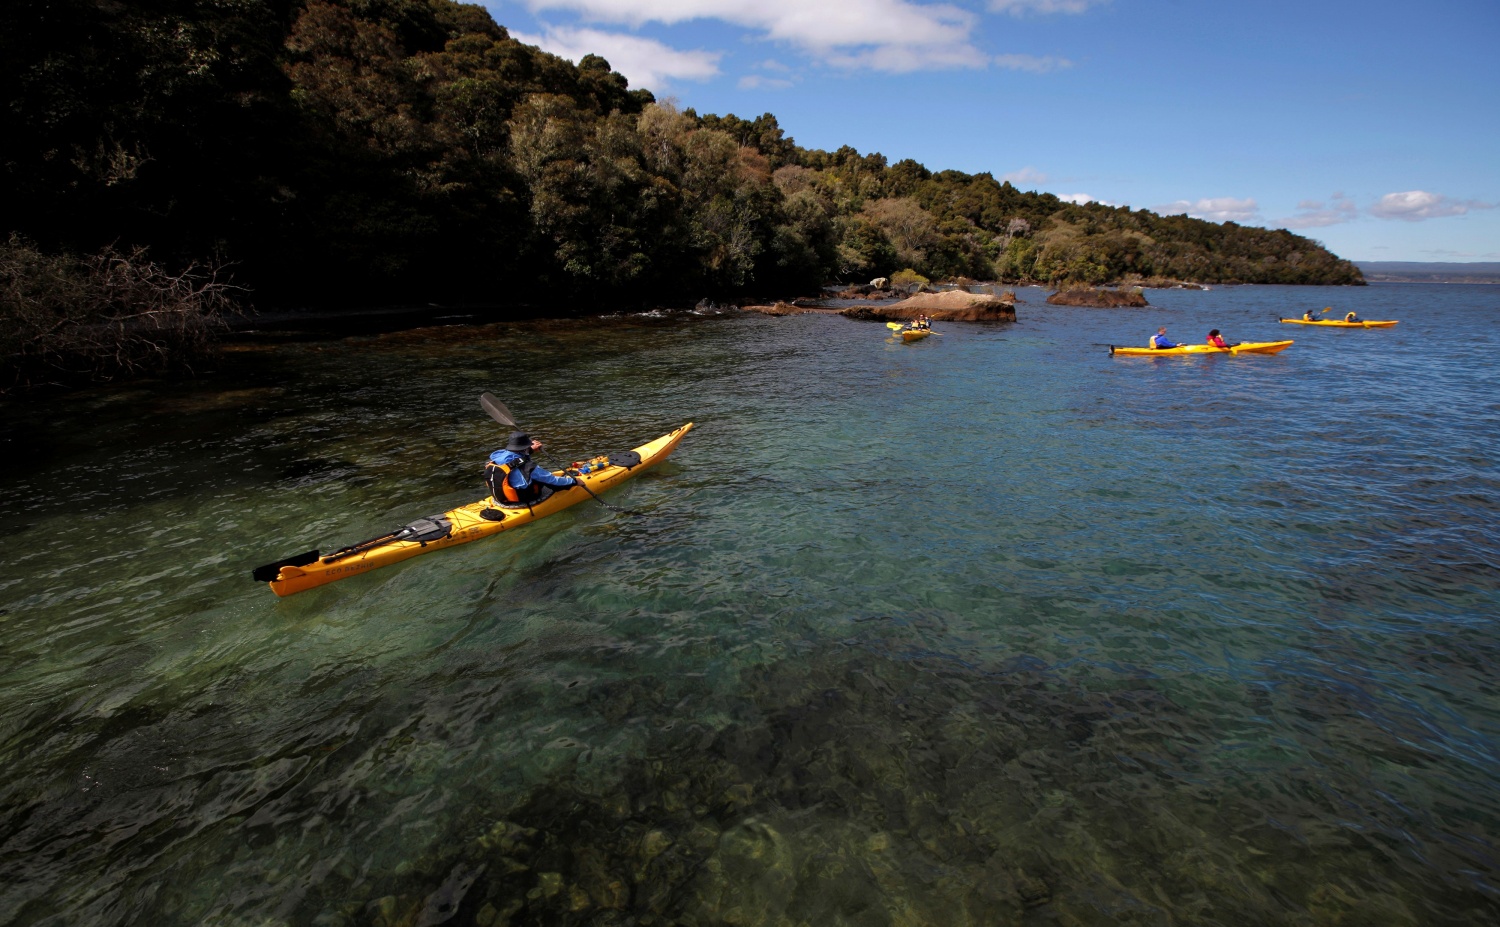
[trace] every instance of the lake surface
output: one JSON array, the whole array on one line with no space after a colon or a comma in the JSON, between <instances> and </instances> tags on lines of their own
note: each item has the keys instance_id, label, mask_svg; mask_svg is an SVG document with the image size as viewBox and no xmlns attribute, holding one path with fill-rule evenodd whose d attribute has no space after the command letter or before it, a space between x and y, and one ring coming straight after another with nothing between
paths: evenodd
<instances>
[{"instance_id":1,"label":"lake surface","mask_svg":"<svg viewBox=\"0 0 1500 927\"><path fill-rule=\"evenodd\" d=\"M512 325L457 325L339 339L241 342L206 379L105 389L4 407L0 507L0 921L20 925L730 924L735 925L1493 924L1500 920L1500 286L1379 285L1354 289L1251 287L1149 292L1155 309L1110 311L1046 306L1030 288L1013 325L938 324L941 337L892 344L881 325L828 316L662 314ZM517 531L278 600L250 569L316 546L327 551L480 497L484 456L506 437L477 406L491 390L562 460L633 446L689 421L698 423L671 460L606 498L644 515L624 517L589 502ZM1279 356L1112 358L1101 344L1143 344L1159 325L1190 342L1217 326L1232 340L1297 339ZM1314 330L1273 320L1326 306L1402 321L1391 330Z\"/></svg>"}]
</instances>

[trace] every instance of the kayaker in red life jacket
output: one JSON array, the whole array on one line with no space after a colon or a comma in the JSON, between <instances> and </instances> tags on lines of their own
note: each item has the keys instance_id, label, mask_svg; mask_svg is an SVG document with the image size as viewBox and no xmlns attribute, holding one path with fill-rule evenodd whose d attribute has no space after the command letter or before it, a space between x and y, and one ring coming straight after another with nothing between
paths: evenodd
<instances>
[{"instance_id":1,"label":"kayaker in red life jacket","mask_svg":"<svg viewBox=\"0 0 1500 927\"><path fill-rule=\"evenodd\" d=\"M486 482L496 503L503 506L526 506L544 498L542 484L557 490L573 486L577 482L573 477L556 475L531 460L531 454L544 446L540 441L535 441L526 433L516 432L511 434L505 447L492 453L485 467Z\"/></svg>"},{"instance_id":2,"label":"kayaker in red life jacket","mask_svg":"<svg viewBox=\"0 0 1500 927\"><path fill-rule=\"evenodd\" d=\"M1213 329L1208 333L1207 340L1207 344L1213 346L1220 348L1228 348L1229 346L1221 336L1218 329Z\"/></svg>"},{"instance_id":3,"label":"kayaker in red life jacket","mask_svg":"<svg viewBox=\"0 0 1500 927\"><path fill-rule=\"evenodd\" d=\"M1179 345L1171 341L1166 335L1167 327L1160 327L1156 335L1152 336L1149 341L1149 347L1156 349L1165 349L1178 347Z\"/></svg>"}]
</instances>

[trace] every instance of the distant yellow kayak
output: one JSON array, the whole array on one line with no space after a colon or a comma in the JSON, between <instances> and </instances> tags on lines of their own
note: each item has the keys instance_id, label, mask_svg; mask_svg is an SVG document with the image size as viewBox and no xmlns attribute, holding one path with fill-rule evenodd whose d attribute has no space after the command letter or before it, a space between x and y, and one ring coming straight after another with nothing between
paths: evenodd
<instances>
[{"instance_id":1,"label":"distant yellow kayak","mask_svg":"<svg viewBox=\"0 0 1500 927\"><path fill-rule=\"evenodd\" d=\"M904 342L912 342L926 337L933 333L929 330L906 330L900 333Z\"/></svg>"},{"instance_id":2,"label":"distant yellow kayak","mask_svg":"<svg viewBox=\"0 0 1500 927\"><path fill-rule=\"evenodd\" d=\"M1275 354L1294 344L1292 340L1269 342L1246 342L1226 348L1222 348L1205 344L1183 345L1171 348L1111 347L1111 355L1134 356L1162 356L1212 354Z\"/></svg>"},{"instance_id":3,"label":"distant yellow kayak","mask_svg":"<svg viewBox=\"0 0 1500 927\"><path fill-rule=\"evenodd\" d=\"M317 550L255 569L253 578L266 583L280 597L360 574L425 553L473 541L529 523L589 499L589 494L576 487L556 491L528 507L495 508L488 498L413 523L383 536L321 556ZM691 422L630 452L598 458L597 468L575 477L591 491L599 493L626 481L665 459L693 427Z\"/></svg>"},{"instance_id":4,"label":"distant yellow kayak","mask_svg":"<svg viewBox=\"0 0 1500 927\"><path fill-rule=\"evenodd\" d=\"M1354 328L1383 328L1395 326L1399 320L1375 320L1351 322L1339 320L1314 320L1279 318L1278 321L1288 324L1297 324L1327 327Z\"/></svg>"}]
</instances>

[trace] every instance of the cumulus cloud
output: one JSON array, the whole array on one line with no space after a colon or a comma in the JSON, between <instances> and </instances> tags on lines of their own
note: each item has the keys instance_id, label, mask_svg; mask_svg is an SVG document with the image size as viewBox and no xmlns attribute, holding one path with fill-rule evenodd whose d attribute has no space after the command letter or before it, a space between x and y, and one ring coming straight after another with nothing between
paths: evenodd
<instances>
[{"instance_id":1,"label":"cumulus cloud","mask_svg":"<svg viewBox=\"0 0 1500 927\"><path fill-rule=\"evenodd\" d=\"M1078 14L1083 12L1091 6L1099 5L1108 0L990 0L988 8L995 12L1006 12L1019 16L1029 13L1046 14L1057 13Z\"/></svg>"},{"instance_id":2,"label":"cumulus cloud","mask_svg":"<svg viewBox=\"0 0 1500 927\"><path fill-rule=\"evenodd\" d=\"M1019 170L1003 174L1000 179L1016 186L1028 185L1035 187L1047 181L1050 177L1045 173L1037 170L1030 166L1026 166Z\"/></svg>"},{"instance_id":3,"label":"cumulus cloud","mask_svg":"<svg viewBox=\"0 0 1500 927\"><path fill-rule=\"evenodd\" d=\"M1444 195L1418 190L1387 194L1381 197L1369 210L1371 215L1384 219L1396 219L1413 222L1465 214L1472 209L1493 209L1497 204L1483 203L1475 200L1459 201Z\"/></svg>"},{"instance_id":4,"label":"cumulus cloud","mask_svg":"<svg viewBox=\"0 0 1500 927\"><path fill-rule=\"evenodd\" d=\"M1057 195L1059 200L1078 205L1084 205L1090 203L1099 203L1100 205L1112 207L1120 205L1109 201L1100 200L1087 193L1075 193L1063 195L1061 194Z\"/></svg>"},{"instance_id":5,"label":"cumulus cloud","mask_svg":"<svg viewBox=\"0 0 1500 927\"><path fill-rule=\"evenodd\" d=\"M1025 71L1039 74L1072 67L1072 62L1067 59L1045 56L1041 57L1023 54L1007 54L994 57L992 62L1002 68L1013 70Z\"/></svg>"},{"instance_id":6,"label":"cumulus cloud","mask_svg":"<svg viewBox=\"0 0 1500 927\"><path fill-rule=\"evenodd\" d=\"M1290 229L1325 227L1351 221L1357 218L1358 208L1354 201L1339 191L1331 196L1331 202L1312 200L1304 200L1298 203L1298 213L1290 217L1278 220L1274 224Z\"/></svg>"},{"instance_id":7,"label":"cumulus cloud","mask_svg":"<svg viewBox=\"0 0 1500 927\"><path fill-rule=\"evenodd\" d=\"M1259 216L1259 206L1254 198L1240 199L1229 197L1203 199L1193 202L1182 200L1154 207L1154 211L1162 215L1186 214L1193 217L1216 222L1232 221L1241 223L1254 220Z\"/></svg>"},{"instance_id":8,"label":"cumulus cloud","mask_svg":"<svg viewBox=\"0 0 1500 927\"><path fill-rule=\"evenodd\" d=\"M588 54L596 54L606 59L613 69L626 76L633 87L659 88L674 80L705 80L720 74L718 64L723 52L678 50L658 41L641 37L592 29L559 27L547 29L544 35L533 35L512 31L511 35L519 41L540 47L544 50L576 63Z\"/></svg>"},{"instance_id":9,"label":"cumulus cloud","mask_svg":"<svg viewBox=\"0 0 1500 927\"><path fill-rule=\"evenodd\" d=\"M920 4L904 0L842 0L837 4L811 3L806 0L571 0L523 0L533 12L564 10L576 13L588 21L639 27L651 22L672 25L698 19L714 19L759 32L774 41L784 42L824 58L833 65L853 69L873 69L897 73L936 68L983 68L989 60L969 39L978 19L973 12L951 4Z\"/></svg>"}]
</instances>

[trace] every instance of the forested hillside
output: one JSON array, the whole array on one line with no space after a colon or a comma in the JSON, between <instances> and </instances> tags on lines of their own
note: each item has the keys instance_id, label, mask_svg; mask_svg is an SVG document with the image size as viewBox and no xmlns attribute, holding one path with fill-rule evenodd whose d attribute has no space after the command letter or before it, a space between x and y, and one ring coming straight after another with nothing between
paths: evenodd
<instances>
[{"instance_id":1,"label":"forested hillside","mask_svg":"<svg viewBox=\"0 0 1500 927\"><path fill-rule=\"evenodd\" d=\"M865 280L909 267L929 277L961 276L1056 283L1162 277L1209 282L1360 283L1356 267L1294 234L1097 205L1077 206L993 180L857 152L806 150L785 136L773 117L702 116L663 105L591 55L577 66L514 40L482 7L438 0L8 0L0 13L0 79L5 97L0 136L10 246L79 254L144 247L165 266L223 262L259 305L471 300L519 302L546 294L624 303L808 291L825 282Z\"/></svg>"}]
</instances>

